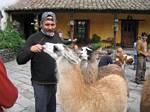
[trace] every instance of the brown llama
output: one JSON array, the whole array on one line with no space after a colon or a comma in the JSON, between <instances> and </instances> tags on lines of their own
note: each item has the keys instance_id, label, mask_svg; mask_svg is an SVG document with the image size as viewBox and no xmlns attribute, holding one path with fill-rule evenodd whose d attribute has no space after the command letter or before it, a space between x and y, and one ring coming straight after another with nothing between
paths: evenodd
<instances>
[{"instance_id":1,"label":"brown llama","mask_svg":"<svg viewBox=\"0 0 150 112\"><path fill-rule=\"evenodd\" d=\"M126 112L127 108L127 99L128 101L127 92L127 88L126 81L121 77L117 75L109 75L97 81L90 85L85 84L82 73L81 72L80 64L80 60L78 56L70 49L62 44L58 44L46 43L44 46L44 52L48 53L51 56L56 60L58 76L58 92L60 101L63 108L65 112Z\"/></svg>"},{"instance_id":2,"label":"brown llama","mask_svg":"<svg viewBox=\"0 0 150 112\"><path fill-rule=\"evenodd\" d=\"M141 97L142 95L141 99L140 110L140 112L150 112L150 74L149 72L147 80L145 81L142 93Z\"/></svg>"}]
</instances>

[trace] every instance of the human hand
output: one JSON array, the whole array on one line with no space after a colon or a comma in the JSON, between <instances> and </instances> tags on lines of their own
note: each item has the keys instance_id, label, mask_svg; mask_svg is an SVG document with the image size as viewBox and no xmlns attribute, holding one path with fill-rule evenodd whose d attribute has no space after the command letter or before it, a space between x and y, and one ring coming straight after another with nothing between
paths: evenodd
<instances>
[{"instance_id":1,"label":"human hand","mask_svg":"<svg viewBox=\"0 0 150 112\"><path fill-rule=\"evenodd\" d=\"M37 44L32 46L31 45L30 51L36 53L37 52L41 52L43 50L43 46L41 44Z\"/></svg>"},{"instance_id":2,"label":"human hand","mask_svg":"<svg viewBox=\"0 0 150 112\"><path fill-rule=\"evenodd\" d=\"M73 38L73 42L76 42L77 41L76 37L74 40Z\"/></svg>"}]
</instances>

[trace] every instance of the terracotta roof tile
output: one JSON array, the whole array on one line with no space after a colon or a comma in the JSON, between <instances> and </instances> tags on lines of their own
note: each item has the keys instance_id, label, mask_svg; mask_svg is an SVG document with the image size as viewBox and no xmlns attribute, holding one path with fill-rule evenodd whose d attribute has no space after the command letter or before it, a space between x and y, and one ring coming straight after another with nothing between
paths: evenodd
<instances>
[{"instance_id":1,"label":"terracotta roof tile","mask_svg":"<svg viewBox=\"0 0 150 112\"><path fill-rule=\"evenodd\" d=\"M19 0L17 3L7 8L6 10L10 11L13 10L26 10L43 9L75 9L92 10L94 9L99 10L109 10L107 9L114 10L149 10L150 12L150 0Z\"/></svg>"}]
</instances>

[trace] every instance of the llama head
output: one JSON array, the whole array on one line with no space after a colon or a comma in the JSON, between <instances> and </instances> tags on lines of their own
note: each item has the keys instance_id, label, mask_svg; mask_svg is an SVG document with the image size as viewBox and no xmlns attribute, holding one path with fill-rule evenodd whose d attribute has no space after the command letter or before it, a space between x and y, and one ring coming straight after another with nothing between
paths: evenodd
<instances>
[{"instance_id":1,"label":"llama head","mask_svg":"<svg viewBox=\"0 0 150 112\"><path fill-rule=\"evenodd\" d=\"M52 57L56 60L58 57L59 56L55 53L54 52L55 48L54 50L54 46L55 44L54 43L50 43L46 42L43 46L44 47L43 51L50 55Z\"/></svg>"},{"instance_id":2,"label":"llama head","mask_svg":"<svg viewBox=\"0 0 150 112\"><path fill-rule=\"evenodd\" d=\"M80 53L79 57L83 60L89 60L93 52L93 50L88 47L82 47L80 51Z\"/></svg>"},{"instance_id":3,"label":"llama head","mask_svg":"<svg viewBox=\"0 0 150 112\"><path fill-rule=\"evenodd\" d=\"M80 60L75 52L73 52L73 50L62 44L57 44L59 43L56 44L52 43L48 43L48 42L44 44L43 47L44 47L43 51L47 53L57 61L60 57L64 57L65 58L70 62L76 64L77 64L81 61Z\"/></svg>"}]
</instances>

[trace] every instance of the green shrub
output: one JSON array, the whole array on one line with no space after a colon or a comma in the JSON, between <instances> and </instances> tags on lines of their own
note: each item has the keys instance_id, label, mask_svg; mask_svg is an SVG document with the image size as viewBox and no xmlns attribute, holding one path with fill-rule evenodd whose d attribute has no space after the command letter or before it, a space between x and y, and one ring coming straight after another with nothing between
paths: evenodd
<instances>
[{"instance_id":1,"label":"green shrub","mask_svg":"<svg viewBox=\"0 0 150 112\"><path fill-rule=\"evenodd\" d=\"M91 46L92 44L93 49L97 49L102 46L101 43L101 37L96 34L93 34L92 37L91 42Z\"/></svg>"},{"instance_id":2,"label":"green shrub","mask_svg":"<svg viewBox=\"0 0 150 112\"><path fill-rule=\"evenodd\" d=\"M93 34L92 36L91 43L96 43L101 41L101 37L96 34Z\"/></svg>"},{"instance_id":3,"label":"green shrub","mask_svg":"<svg viewBox=\"0 0 150 112\"><path fill-rule=\"evenodd\" d=\"M92 43L92 45L93 49L97 49L101 47L101 42L96 42L98 43Z\"/></svg>"},{"instance_id":4,"label":"green shrub","mask_svg":"<svg viewBox=\"0 0 150 112\"><path fill-rule=\"evenodd\" d=\"M5 30L0 32L0 49L7 49L17 52L22 46L25 41L22 37L19 32L16 32L18 31L14 28L13 27L10 23L9 23L5 29Z\"/></svg>"}]
</instances>

